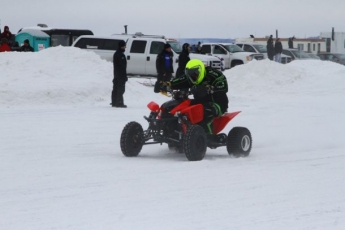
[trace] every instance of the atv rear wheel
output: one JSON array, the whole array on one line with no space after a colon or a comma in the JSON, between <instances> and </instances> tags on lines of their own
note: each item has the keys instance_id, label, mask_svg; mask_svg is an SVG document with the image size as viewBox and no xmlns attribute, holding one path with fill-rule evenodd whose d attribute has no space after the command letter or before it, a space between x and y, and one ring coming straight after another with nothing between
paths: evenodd
<instances>
[{"instance_id":1,"label":"atv rear wheel","mask_svg":"<svg viewBox=\"0 0 345 230\"><path fill-rule=\"evenodd\" d=\"M232 155L236 157L247 157L250 153L252 146L252 139L250 131L246 128L242 127L235 127L229 132L227 142L227 150L230 156L231 155Z\"/></svg>"},{"instance_id":2,"label":"atv rear wheel","mask_svg":"<svg viewBox=\"0 0 345 230\"><path fill-rule=\"evenodd\" d=\"M135 122L129 122L124 128L121 134L120 146L123 154L128 157L133 157L138 156L141 150L144 143L144 135L142 126L139 123Z\"/></svg>"},{"instance_id":3,"label":"atv rear wheel","mask_svg":"<svg viewBox=\"0 0 345 230\"><path fill-rule=\"evenodd\" d=\"M187 131L184 136L183 141L183 149L186 156L189 161L199 161L203 159L205 155L207 147L207 140L206 135L203 128L201 126L197 125L190 125L192 126L188 127Z\"/></svg>"}]
</instances>

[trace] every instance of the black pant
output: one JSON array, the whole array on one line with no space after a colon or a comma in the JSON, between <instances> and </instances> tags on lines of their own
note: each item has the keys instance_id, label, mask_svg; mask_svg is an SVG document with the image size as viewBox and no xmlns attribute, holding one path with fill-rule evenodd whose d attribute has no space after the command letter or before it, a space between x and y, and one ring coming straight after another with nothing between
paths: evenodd
<instances>
[{"instance_id":1,"label":"black pant","mask_svg":"<svg viewBox=\"0 0 345 230\"><path fill-rule=\"evenodd\" d=\"M124 105L124 102L123 95L125 92L125 82L119 82L115 80L113 82L112 100L112 105L115 106L119 106Z\"/></svg>"},{"instance_id":2,"label":"black pant","mask_svg":"<svg viewBox=\"0 0 345 230\"><path fill-rule=\"evenodd\" d=\"M172 73L167 73L167 75L166 73L164 77L162 74L158 74L156 84L155 82L154 91L156 93L160 92L161 88L161 82L164 81L171 81L172 77Z\"/></svg>"}]
</instances>

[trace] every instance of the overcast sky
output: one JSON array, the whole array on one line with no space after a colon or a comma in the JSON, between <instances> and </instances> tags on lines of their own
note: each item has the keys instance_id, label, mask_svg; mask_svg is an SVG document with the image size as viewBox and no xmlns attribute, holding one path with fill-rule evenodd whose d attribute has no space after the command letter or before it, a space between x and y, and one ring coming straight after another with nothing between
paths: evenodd
<instances>
[{"instance_id":1,"label":"overcast sky","mask_svg":"<svg viewBox=\"0 0 345 230\"><path fill-rule=\"evenodd\" d=\"M16 0L1 4L0 10L1 30L7 24L13 33L17 33L20 28L37 25L37 23L44 23L51 27L81 29L90 29L97 35L108 35L124 32L124 25L128 25L128 33L141 32L145 34L155 34L164 35L171 38L236 38L247 37L251 34L257 37L262 37L272 34L278 29L280 38L294 36L301 38L320 35L320 32L330 32L333 26L337 32L345 32L345 0L230 0L173 0L169 1L161 0L125 0L121 1L115 0Z\"/></svg>"}]
</instances>

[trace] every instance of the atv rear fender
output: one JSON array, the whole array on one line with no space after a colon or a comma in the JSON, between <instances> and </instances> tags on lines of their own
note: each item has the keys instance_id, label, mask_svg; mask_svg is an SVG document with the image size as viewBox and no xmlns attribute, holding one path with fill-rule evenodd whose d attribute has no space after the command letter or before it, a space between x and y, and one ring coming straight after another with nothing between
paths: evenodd
<instances>
[{"instance_id":1,"label":"atv rear fender","mask_svg":"<svg viewBox=\"0 0 345 230\"><path fill-rule=\"evenodd\" d=\"M224 113L222 116L214 118L213 125L213 134L217 134L222 131L225 127L234 117L238 115L241 111L235 111L237 112L228 113Z\"/></svg>"}]
</instances>

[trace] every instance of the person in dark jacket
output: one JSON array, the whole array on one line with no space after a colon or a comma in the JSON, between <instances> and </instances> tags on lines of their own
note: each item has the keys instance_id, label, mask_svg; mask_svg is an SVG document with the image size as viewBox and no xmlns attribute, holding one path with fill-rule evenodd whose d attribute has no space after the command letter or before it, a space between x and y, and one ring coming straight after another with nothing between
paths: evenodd
<instances>
[{"instance_id":1,"label":"person in dark jacket","mask_svg":"<svg viewBox=\"0 0 345 230\"><path fill-rule=\"evenodd\" d=\"M170 81L172 77L172 73L174 73L173 66L173 54L171 50L171 45L167 43L164 46L163 50L157 55L156 64L157 76L157 80L155 84L154 91L156 93L160 92L160 82L164 81L162 82Z\"/></svg>"},{"instance_id":2,"label":"person in dark jacket","mask_svg":"<svg viewBox=\"0 0 345 230\"><path fill-rule=\"evenodd\" d=\"M273 60L274 54L274 50L273 39L273 35L270 35L269 39L267 41L267 54L269 59L272 60Z\"/></svg>"},{"instance_id":3,"label":"person in dark jacket","mask_svg":"<svg viewBox=\"0 0 345 230\"><path fill-rule=\"evenodd\" d=\"M193 59L188 62L186 66L185 73L181 77L173 79L171 82L167 82L163 83L161 87L162 91L166 91L168 86L172 89L182 89L191 88L191 92L194 97L191 104L202 104L204 109L204 119L199 123L204 129L207 134L213 134L212 125L214 117L220 116L227 111L228 107L228 96L227 98L228 87L227 80L223 73L217 70L210 67L205 67L204 63L200 60L196 59Z\"/></svg>"},{"instance_id":4,"label":"person in dark jacket","mask_svg":"<svg viewBox=\"0 0 345 230\"><path fill-rule=\"evenodd\" d=\"M291 36L288 40L288 46L289 48L293 48L293 40L295 39L294 35L292 38Z\"/></svg>"},{"instance_id":5,"label":"person in dark jacket","mask_svg":"<svg viewBox=\"0 0 345 230\"><path fill-rule=\"evenodd\" d=\"M14 42L15 37L10 31L8 26L4 26L4 30L3 33L1 33L0 37L2 38L6 38L7 40L8 45L11 47L12 47L12 46L15 41Z\"/></svg>"},{"instance_id":6,"label":"person in dark jacket","mask_svg":"<svg viewBox=\"0 0 345 230\"><path fill-rule=\"evenodd\" d=\"M118 44L118 48L114 54L113 58L114 74L113 84L112 99L112 107L125 108L128 106L124 104L124 101L123 96L125 92L125 85L128 80L127 75L127 62L126 57L124 54L126 48L126 44L125 41L121 40Z\"/></svg>"},{"instance_id":7,"label":"person in dark jacket","mask_svg":"<svg viewBox=\"0 0 345 230\"><path fill-rule=\"evenodd\" d=\"M24 42L23 46L21 46L20 51L25 52L34 52L34 51L33 47L31 47L28 39L25 39Z\"/></svg>"},{"instance_id":8,"label":"person in dark jacket","mask_svg":"<svg viewBox=\"0 0 345 230\"><path fill-rule=\"evenodd\" d=\"M0 52L10 52L11 50L11 48L8 44L8 40L6 38L2 38L0 44Z\"/></svg>"},{"instance_id":9,"label":"person in dark jacket","mask_svg":"<svg viewBox=\"0 0 345 230\"><path fill-rule=\"evenodd\" d=\"M281 54L283 49L282 44L280 38L277 38L275 44L275 55L274 57L275 61L281 63Z\"/></svg>"},{"instance_id":10,"label":"person in dark jacket","mask_svg":"<svg viewBox=\"0 0 345 230\"><path fill-rule=\"evenodd\" d=\"M179 56L178 61L178 67L176 72L176 76L175 77L177 78L184 74L185 69L186 65L189 61L190 59L189 54L191 49L189 44L188 43L184 43L182 47L182 50Z\"/></svg>"}]
</instances>

